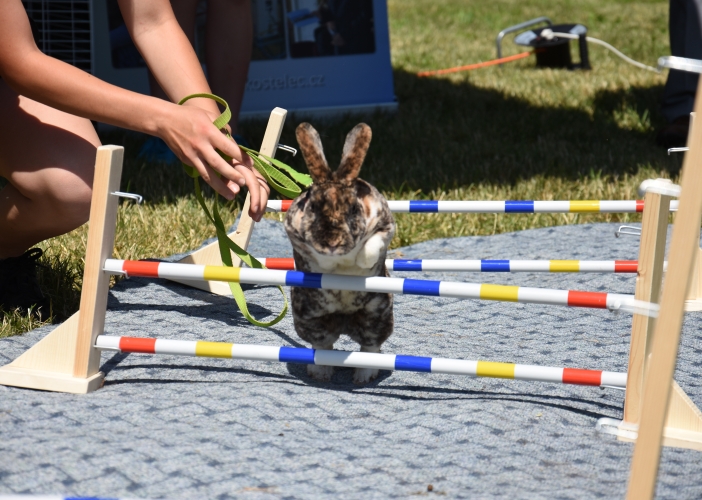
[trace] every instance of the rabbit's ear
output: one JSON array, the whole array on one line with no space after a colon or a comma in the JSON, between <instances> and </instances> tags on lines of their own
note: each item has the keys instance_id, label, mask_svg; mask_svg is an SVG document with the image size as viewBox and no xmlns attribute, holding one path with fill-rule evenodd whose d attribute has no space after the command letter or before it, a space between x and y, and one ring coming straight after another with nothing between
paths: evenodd
<instances>
[{"instance_id":1,"label":"rabbit's ear","mask_svg":"<svg viewBox=\"0 0 702 500\"><path fill-rule=\"evenodd\" d=\"M369 147L372 136L371 128L364 123L360 123L353 128L347 135L342 154L342 158L340 166L335 174L336 180L343 180L350 181L356 178L359 173Z\"/></svg>"},{"instance_id":2,"label":"rabbit's ear","mask_svg":"<svg viewBox=\"0 0 702 500\"><path fill-rule=\"evenodd\" d=\"M318 132L309 123L303 122L296 128L296 137L304 158L314 182L319 183L326 182L331 176L331 172L324 154L320 138Z\"/></svg>"}]
</instances>

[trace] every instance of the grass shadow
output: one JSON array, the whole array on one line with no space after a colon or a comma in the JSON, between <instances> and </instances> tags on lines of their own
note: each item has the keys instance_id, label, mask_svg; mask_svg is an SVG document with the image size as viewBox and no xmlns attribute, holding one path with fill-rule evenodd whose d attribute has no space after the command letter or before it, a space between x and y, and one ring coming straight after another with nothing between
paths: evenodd
<instances>
[{"instance_id":1,"label":"grass shadow","mask_svg":"<svg viewBox=\"0 0 702 500\"><path fill-rule=\"evenodd\" d=\"M616 176L635 173L644 166L675 173L680 169L680 158L668 157L665 151L655 145L653 129L663 123L658 107L659 86L597 91L584 109L580 108L538 106L500 90L477 87L468 79L422 78L403 70L396 70L394 77L399 109L396 114L379 113L361 118L349 115L330 119L310 119L320 133L332 169L338 165L346 133L362 119L372 127L374 138L362 174L363 178L385 190L419 190L446 189L478 183L509 185L535 176L556 177L571 180L596 176ZM132 134L111 133L103 136L103 140L125 144L127 150L123 188L133 189L151 199L171 198L192 193L192 181L181 172L178 165L148 164L136 158L140 139ZM253 145L261 144L266 121L247 121L242 124L242 132ZM288 118L281 139L281 143L297 146L293 131L302 118L292 113ZM306 171L303 159L281 152L278 156L298 170ZM564 70L562 78L572 77L572 73ZM521 69L516 71L541 71L533 69Z\"/></svg>"}]
</instances>

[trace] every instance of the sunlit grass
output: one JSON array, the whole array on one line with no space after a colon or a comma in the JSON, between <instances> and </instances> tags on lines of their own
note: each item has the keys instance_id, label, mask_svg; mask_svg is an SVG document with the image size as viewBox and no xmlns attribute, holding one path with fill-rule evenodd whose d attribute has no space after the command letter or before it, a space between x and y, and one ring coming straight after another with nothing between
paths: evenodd
<instances>
[{"instance_id":1,"label":"sunlit grass","mask_svg":"<svg viewBox=\"0 0 702 500\"><path fill-rule=\"evenodd\" d=\"M498 200L511 199L635 199L638 183L649 177L678 177L682 157L669 156L654 144L655 131L663 122L658 105L665 77L630 66L600 47L590 46L591 71L535 70L532 57L501 66L431 78L417 78L416 72L485 61L495 57L494 37L505 27L546 14L556 23L578 22L587 25L590 35L607 41L635 59L653 66L659 56L668 54L667 2L536 0L528 2L505 0L486 2L458 0L389 0L392 60L399 111L392 115L377 114L362 119L373 128L373 140L361 176L379 187L390 199ZM143 137L115 132L102 135L103 142L125 144L126 160L121 189L145 195L146 203L140 207L127 202L120 205L114 256L126 259L158 257L189 251L214 234L193 197L192 182L177 165L150 164L136 159ZM441 237L484 235L556 225L590 222L629 222L641 220L638 214L535 214L531 215L457 214L398 214L394 248ZM40 280L50 297L56 320L62 320L78 308L87 226L42 244L46 254ZM333 168L338 164L345 134L361 119L349 116L332 120L314 120ZM0 335L16 334L38 326L20 313L4 316ZM246 122L241 130L253 145L261 144L265 122ZM295 146L294 129L300 119L289 116L280 142ZM281 152L279 157L301 171L307 171L302 160ZM507 36L503 42L505 55L523 51ZM238 211L234 203L226 212L225 224L232 224Z\"/></svg>"}]
</instances>

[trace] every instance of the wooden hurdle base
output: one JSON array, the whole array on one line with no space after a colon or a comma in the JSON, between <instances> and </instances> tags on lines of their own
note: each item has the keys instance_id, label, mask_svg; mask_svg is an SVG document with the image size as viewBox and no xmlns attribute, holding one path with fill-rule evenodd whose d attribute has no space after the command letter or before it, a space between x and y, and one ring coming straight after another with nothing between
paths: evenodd
<instances>
[{"instance_id":1,"label":"wooden hurdle base","mask_svg":"<svg viewBox=\"0 0 702 500\"><path fill-rule=\"evenodd\" d=\"M288 110L277 107L271 113L261 146L260 152L269 157L274 158L276 153ZM254 227L255 223L248 213L250 206L250 195L247 194L235 232L230 234L229 238L243 249L247 249ZM179 263L189 264L223 266L222 262L218 242L214 242L192 253L179 261ZM197 282L193 281L173 280L180 283L219 295L230 296L231 292L228 283L212 281L203 281ZM241 267L241 262L236 255L232 255L233 266Z\"/></svg>"},{"instance_id":2,"label":"wooden hurdle base","mask_svg":"<svg viewBox=\"0 0 702 500\"><path fill-rule=\"evenodd\" d=\"M669 447L684 448L702 451L702 412L674 380L672 389L665 426L663 432L663 445ZM635 442L638 436L639 425L621 420L615 433L620 441Z\"/></svg>"},{"instance_id":3,"label":"wooden hurdle base","mask_svg":"<svg viewBox=\"0 0 702 500\"><path fill-rule=\"evenodd\" d=\"M119 191L124 148L117 146L101 146L97 151L84 276L79 311L11 363L0 368L0 384L34 389L73 393L89 393L101 387L105 376L99 371L100 351L94 348L95 339L104 329L105 313L109 288L109 276L102 271L104 261L112 255L115 237L118 197L112 193Z\"/></svg>"}]
</instances>

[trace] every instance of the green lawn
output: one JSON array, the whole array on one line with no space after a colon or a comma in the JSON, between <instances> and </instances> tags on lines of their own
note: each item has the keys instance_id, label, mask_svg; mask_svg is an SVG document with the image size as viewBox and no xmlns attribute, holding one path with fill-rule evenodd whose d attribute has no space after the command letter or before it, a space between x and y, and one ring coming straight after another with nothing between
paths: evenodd
<instances>
[{"instance_id":1,"label":"green lawn","mask_svg":"<svg viewBox=\"0 0 702 500\"><path fill-rule=\"evenodd\" d=\"M654 144L655 130L663 124L658 105L666 74L658 75L628 65L602 47L590 45L591 71L535 70L533 57L505 65L433 78L418 78L415 73L493 59L495 55L494 39L502 28L545 14L557 23L578 22L589 27L589 35L609 42L634 59L653 66L659 56L669 54L667 26L668 2L534 0L528 3L509 0L487 2L448 0L392 0L388 1L393 65L399 111L395 114L363 117L373 130L374 139L361 175L393 199L634 199L639 181L653 176L676 177L683 157L669 155ZM213 234L192 197L192 183L177 166L143 164L134 157L142 139L116 132L102 136L105 143L124 143L127 149L123 189L145 195L146 203L139 208L125 202L120 208L115 255L119 258L158 257L191 249ZM397 216L398 229L393 248L439 237L489 234L553 225L586 222L640 220L638 215L500 215L413 214ZM42 281L51 298L57 321L77 310L86 227L42 244L51 268L43 271ZM345 134L360 120L354 116L330 121L312 121L321 134L330 162L338 162ZM7 314L0 326L0 336L19 333L36 326L20 314ZM260 144L265 122L244 123L242 132L254 144ZM281 142L294 145L294 128L300 120L289 117ZM302 171L306 170L301 159L282 153L280 157ZM504 42L505 55L521 52L509 35ZM236 205L232 205L227 222L235 219Z\"/></svg>"}]
</instances>

